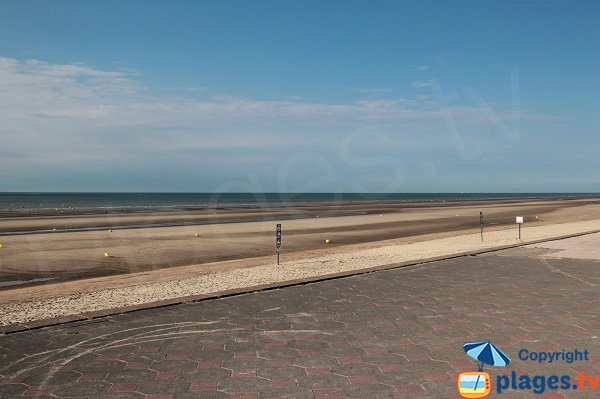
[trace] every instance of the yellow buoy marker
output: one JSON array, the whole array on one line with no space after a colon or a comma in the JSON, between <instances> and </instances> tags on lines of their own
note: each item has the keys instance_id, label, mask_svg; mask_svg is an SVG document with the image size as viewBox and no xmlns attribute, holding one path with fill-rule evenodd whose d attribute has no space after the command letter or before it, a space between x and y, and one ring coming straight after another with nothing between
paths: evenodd
<instances>
[{"instance_id":1,"label":"yellow buoy marker","mask_svg":"<svg viewBox=\"0 0 600 399\"><path fill-rule=\"evenodd\" d=\"M3 247L2 243L1 245L0 243L0 249L4 248Z\"/></svg>"},{"instance_id":2,"label":"yellow buoy marker","mask_svg":"<svg viewBox=\"0 0 600 399\"><path fill-rule=\"evenodd\" d=\"M109 228L109 232L112 232L114 230L110 229Z\"/></svg>"},{"instance_id":3,"label":"yellow buoy marker","mask_svg":"<svg viewBox=\"0 0 600 399\"><path fill-rule=\"evenodd\" d=\"M104 257L110 257L111 256L109 252L104 252Z\"/></svg>"},{"instance_id":4,"label":"yellow buoy marker","mask_svg":"<svg viewBox=\"0 0 600 399\"><path fill-rule=\"evenodd\" d=\"M328 239L327 239L324 241L328 244L332 242Z\"/></svg>"},{"instance_id":5,"label":"yellow buoy marker","mask_svg":"<svg viewBox=\"0 0 600 399\"><path fill-rule=\"evenodd\" d=\"M197 233L196 232L195 237L199 237L199 234Z\"/></svg>"}]
</instances>

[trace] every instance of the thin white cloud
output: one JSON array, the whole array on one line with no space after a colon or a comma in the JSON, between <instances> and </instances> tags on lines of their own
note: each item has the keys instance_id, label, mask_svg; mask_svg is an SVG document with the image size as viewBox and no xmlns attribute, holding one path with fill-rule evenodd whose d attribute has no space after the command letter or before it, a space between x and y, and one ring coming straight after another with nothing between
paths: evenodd
<instances>
[{"instance_id":1,"label":"thin white cloud","mask_svg":"<svg viewBox=\"0 0 600 399\"><path fill-rule=\"evenodd\" d=\"M416 89L429 88L433 86L433 81L429 80L425 80L427 81L416 81L412 82L411 86Z\"/></svg>"},{"instance_id":2,"label":"thin white cloud","mask_svg":"<svg viewBox=\"0 0 600 399\"><path fill-rule=\"evenodd\" d=\"M201 92L206 91L206 87L188 86L190 87L176 87L171 90L175 91L179 91L196 92Z\"/></svg>"},{"instance_id":3,"label":"thin white cloud","mask_svg":"<svg viewBox=\"0 0 600 399\"><path fill-rule=\"evenodd\" d=\"M361 92L361 93L377 95L384 94L388 94L393 92L391 89L382 87L375 87L371 88L368 88L356 89L357 92Z\"/></svg>"},{"instance_id":4,"label":"thin white cloud","mask_svg":"<svg viewBox=\"0 0 600 399\"><path fill-rule=\"evenodd\" d=\"M139 80L139 74L120 71L103 71L81 64L55 64L34 60L18 60L0 57L0 137L2 148L0 181L9 174L13 177L25 172L18 167L33 162L39 167L54 165L83 169L91 162L113 162L135 163L143 160L166 164L179 162L182 158L213 159L216 153L225 154L229 151L252 151L236 160L276 159L282 155L302 151L337 151L346 136L376 133L390 138L384 150L452 147L446 132L446 119L450 114L458 127L490 125L490 112L494 112L495 122L511 119L511 113L488 108L484 112L477 106L439 106L427 96L412 98L378 100L372 99L343 103L308 102L293 96L285 100L271 101L224 95L206 99L198 99L176 96L149 95ZM544 119L545 115L532 115L522 111L522 119ZM362 148L377 150L382 144L367 141ZM413 82L415 88L430 87L431 81Z\"/></svg>"}]
</instances>

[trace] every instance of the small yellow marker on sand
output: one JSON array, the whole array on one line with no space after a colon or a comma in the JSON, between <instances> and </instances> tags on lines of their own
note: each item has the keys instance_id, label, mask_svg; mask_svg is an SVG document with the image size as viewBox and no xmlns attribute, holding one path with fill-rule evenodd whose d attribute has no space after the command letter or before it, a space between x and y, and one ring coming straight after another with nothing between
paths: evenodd
<instances>
[{"instance_id":1,"label":"small yellow marker on sand","mask_svg":"<svg viewBox=\"0 0 600 399\"><path fill-rule=\"evenodd\" d=\"M110 257L111 256L109 252L104 252L104 257Z\"/></svg>"},{"instance_id":2,"label":"small yellow marker on sand","mask_svg":"<svg viewBox=\"0 0 600 399\"><path fill-rule=\"evenodd\" d=\"M114 230L110 229L109 228L109 232L112 232Z\"/></svg>"},{"instance_id":3,"label":"small yellow marker on sand","mask_svg":"<svg viewBox=\"0 0 600 399\"><path fill-rule=\"evenodd\" d=\"M0 249L4 248L3 247L2 243L1 245L0 243Z\"/></svg>"},{"instance_id":4,"label":"small yellow marker on sand","mask_svg":"<svg viewBox=\"0 0 600 399\"><path fill-rule=\"evenodd\" d=\"M331 242L328 238L327 240L326 238L325 243L329 244Z\"/></svg>"},{"instance_id":5,"label":"small yellow marker on sand","mask_svg":"<svg viewBox=\"0 0 600 399\"><path fill-rule=\"evenodd\" d=\"M197 233L195 233L195 237L199 237L199 234Z\"/></svg>"}]
</instances>

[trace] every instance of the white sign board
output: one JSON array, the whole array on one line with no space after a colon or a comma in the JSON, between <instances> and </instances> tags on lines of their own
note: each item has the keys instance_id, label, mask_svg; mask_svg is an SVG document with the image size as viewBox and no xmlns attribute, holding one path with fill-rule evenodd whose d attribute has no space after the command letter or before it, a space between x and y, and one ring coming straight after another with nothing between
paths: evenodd
<instances>
[{"instance_id":1,"label":"white sign board","mask_svg":"<svg viewBox=\"0 0 600 399\"><path fill-rule=\"evenodd\" d=\"M524 222L524 218L520 216L517 216L516 219L516 223L519 224L523 224Z\"/></svg>"}]
</instances>

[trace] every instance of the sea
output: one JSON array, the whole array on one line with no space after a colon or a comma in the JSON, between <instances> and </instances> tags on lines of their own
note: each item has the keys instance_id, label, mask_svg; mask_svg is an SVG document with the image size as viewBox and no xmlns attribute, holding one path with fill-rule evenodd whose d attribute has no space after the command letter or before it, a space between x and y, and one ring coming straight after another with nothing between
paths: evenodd
<instances>
[{"instance_id":1,"label":"sea","mask_svg":"<svg viewBox=\"0 0 600 399\"><path fill-rule=\"evenodd\" d=\"M0 192L0 212L4 214L27 212L37 212L67 210L71 212L96 210L108 213L117 212L140 212L196 209L206 207L247 206L251 207L265 204L275 207L306 203L363 202L426 202L525 199L559 199L593 197L599 197L598 193L111 193L107 192L97 193L58 192L50 193L21 192Z\"/></svg>"}]
</instances>

